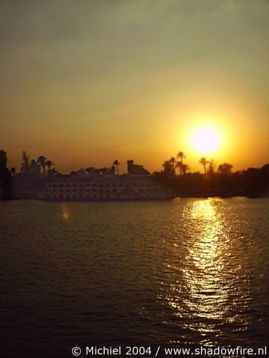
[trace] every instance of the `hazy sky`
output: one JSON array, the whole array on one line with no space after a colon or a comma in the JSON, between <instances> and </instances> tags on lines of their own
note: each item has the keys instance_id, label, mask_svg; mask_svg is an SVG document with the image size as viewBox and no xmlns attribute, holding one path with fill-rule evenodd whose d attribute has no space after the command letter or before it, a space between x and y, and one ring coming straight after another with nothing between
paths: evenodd
<instances>
[{"instance_id":1,"label":"hazy sky","mask_svg":"<svg viewBox=\"0 0 269 358\"><path fill-rule=\"evenodd\" d=\"M33 157L43 154L53 160L61 170L84 167L110 165L115 158L124 163L127 159L133 159L151 170L160 169L163 161L181 150L186 153L187 161L193 170L198 168L199 155L190 147L190 136L195 129L205 123L213 126L222 133L223 142L220 150L212 155L218 163L225 161L232 162L237 169L249 166L260 166L269 160L269 1L264 0L66 0L0 0L0 33L1 41L0 64L0 147L8 152L9 164L18 166L23 148Z\"/></svg>"}]
</instances>

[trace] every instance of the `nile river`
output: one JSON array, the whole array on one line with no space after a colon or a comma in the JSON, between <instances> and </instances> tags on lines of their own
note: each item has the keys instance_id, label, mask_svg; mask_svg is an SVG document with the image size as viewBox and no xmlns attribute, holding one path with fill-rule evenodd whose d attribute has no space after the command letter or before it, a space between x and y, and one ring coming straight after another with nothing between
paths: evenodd
<instances>
[{"instance_id":1,"label":"nile river","mask_svg":"<svg viewBox=\"0 0 269 358\"><path fill-rule=\"evenodd\" d=\"M46 203L35 201L22 201L0 202L0 247L1 251L0 312L1 339L0 356L5 358L10 357L49 358L72 357L71 350L72 346L109 345L173 345L190 347L200 345L208 347L223 346L239 346L258 347L269 343L269 199L248 199L242 198L224 199L213 198L209 199L177 199L165 202L58 203Z\"/></svg>"}]
</instances>

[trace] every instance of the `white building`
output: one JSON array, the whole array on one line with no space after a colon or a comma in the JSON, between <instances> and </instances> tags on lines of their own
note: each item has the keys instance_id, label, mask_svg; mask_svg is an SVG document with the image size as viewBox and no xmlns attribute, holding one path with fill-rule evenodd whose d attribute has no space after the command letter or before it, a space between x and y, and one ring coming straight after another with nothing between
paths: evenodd
<instances>
[{"instance_id":1,"label":"white building","mask_svg":"<svg viewBox=\"0 0 269 358\"><path fill-rule=\"evenodd\" d=\"M120 175L98 176L74 176L60 175L49 178L45 186L40 194L40 199L60 201L76 201L113 200L144 200L171 199L173 196L171 192L166 186L162 185L156 177L148 175Z\"/></svg>"}]
</instances>

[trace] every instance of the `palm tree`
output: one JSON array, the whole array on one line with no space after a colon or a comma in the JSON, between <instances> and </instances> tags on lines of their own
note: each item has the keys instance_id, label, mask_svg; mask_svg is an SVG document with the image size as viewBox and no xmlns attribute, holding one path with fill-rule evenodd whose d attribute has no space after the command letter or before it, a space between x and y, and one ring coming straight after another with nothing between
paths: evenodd
<instances>
[{"instance_id":1,"label":"palm tree","mask_svg":"<svg viewBox=\"0 0 269 358\"><path fill-rule=\"evenodd\" d=\"M173 157L172 156L169 160L169 161L171 164L172 171L172 175L175 175L176 161L177 160Z\"/></svg>"},{"instance_id":2,"label":"palm tree","mask_svg":"<svg viewBox=\"0 0 269 358\"><path fill-rule=\"evenodd\" d=\"M45 163L48 168L48 175L50 175L51 171L51 167L56 164L54 163L50 160L46 160L46 163Z\"/></svg>"},{"instance_id":3,"label":"palm tree","mask_svg":"<svg viewBox=\"0 0 269 358\"><path fill-rule=\"evenodd\" d=\"M176 166L179 170L179 174L181 175L185 175L188 170L190 170L189 166L187 164L183 163L180 161L179 160L176 164Z\"/></svg>"},{"instance_id":4,"label":"palm tree","mask_svg":"<svg viewBox=\"0 0 269 358\"><path fill-rule=\"evenodd\" d=\"M171 160L166 160L162 165L164 169L163 173L165 174L163 175L173 175L173 164L172 166Z\"/></svg>"},{"instance_id":5,"label":"palm tree","mask_svg":"<svg viewBox=\"0 0 269 358\"><path fill-rule=\"evenodd\" d=\"M179 163L178 161L176 166L178 167L180 175L184 174L183 173L183 158L185 158L185 156L183 152L181 150L179 153L178 151L177 158L179 159Z\"/></svg>"},{"instance_id":6,"label":"palm tree","mask_svg":"<svg viewBox=\"0 0 269 358\"><path fill-rule=\"evenodd\" d=\"M177 158L180 159L180 162L183 163L183 158L186 158L184 153L181 151L179 153L178 151Z\"/></svg>"},{"instance_id":7,"label":"palm tree","mask_svg":"<svg viewBox=\"0 0 269 358\"><path fill-rule=\"evenodd\" d=\"M29 155L24 151L22 153L22 157L21 172L22 173L26 172L29 167L29 163L30 159Z\"/></svg>"},{"instance_id":8,"label":"palm tree","mask_svg":"<svg viewBox=\"0 0 269 358\"><path fill-rule=\"evenodd\" d=\"M185 175L187 172L188 170L189 172L190 168L187 164L182 164L181 167L182 175Z\"/></svg>"},{"instance_id":9,"label":"palm tree","mask_svg":"<svg viewBox=\"0 0 269 358\"><path fill-rule=\"evenodd\" d=\"M46 164L47 158L43 156L39 156L37 160L37 162L43 170L43 174L45 177L46 173Z\"/></svg>"},{"instance_id":10,"label":"palm tree","mask_svg":"<svg viewBox=\"0 0 269 358\"><path fill-rule=\"evenodd\" d=\"M215 161L212 159L207 163L209 164L208 173L213 174L214 174L216 165Z\"/></svg>"},{"instance_id":11,"label":"palm tree","mask_svg":"<svg viewBox=\"0 0 269 358\"><path fill-rule=\"evenodd\" d=\"M181 161L177 161L176 164L176 168L178 168L180 176L181 174L182 176L183 170L182 172L183 163L182 165Z\"/></svg>"},{"instance_id":12,"label":"palm tree","mask_svg":"<svg viewBox=\"0 0 269 358\"><path fill-rule=\"evenodd\" d=\"M218 166L218 172L223 175L231 175L232 173L232 171L233 165L229 163L223 163Z\"/></svg>"},{"instance_id":13,"label":"palm tree","mask_svg":"<svg viewBox=\"0 0 269 358\"><path fill-rule=\"evenodd\" d=\"M117 174L119 175L119 168L120 164L118 160L116 160L113 162L113 166L115 166Z\"/></svg>"},{"instance_id":14,"label":"palm tree","mask_svg":"<svg viewBox=\"0 0 269 358\"><path fill-rule=\"evenodd\" d=\"M206 167L209 162L207 161L206 157L201 157L199 161L199 163L203 166L205 174L206 174L207 170L207 168Z\"/></svg>"}]
</instances>

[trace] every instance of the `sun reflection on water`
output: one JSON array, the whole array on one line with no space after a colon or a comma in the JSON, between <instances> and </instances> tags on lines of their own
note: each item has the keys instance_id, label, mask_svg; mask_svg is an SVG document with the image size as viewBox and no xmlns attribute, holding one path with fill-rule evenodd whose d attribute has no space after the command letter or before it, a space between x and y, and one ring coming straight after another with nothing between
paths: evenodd
<instances>
[{"instance_id":1,"label":"sun reflection on water","mask_svg":"<svg viewBox=\"0 0 269 358\"><path fill-rule=\"evenodd\" d=\"M211 321L222 320L228 306L227 304L228 298L227 290L222 286L223 282L223 272L224 266L222 250L225 239L225 233L221 217L217 212L212 200L194 201L190 212L192 219L196 222L195 235L196 239L190 245L186 259L192 264L183 269L183 274L189 293L190 300L186 302L190 312L193 312L193 317L201 318L204 320L191 323L189 328L194 329L198 329L201 333L210 331L210 325L206 322Z\"/></svg>"},{"instance_id":2,"label":"sun reflection on water","mask_svg":"<svg viewBox=\"0 0 269 358\"><path fill-rule=\"evenodd\" d=\"M201 345L213 346L219 342L219 338L224 335L225 325L230 324L234 325L236 330L247 329L248 323L244 316L236 314L235 306L239 300L246 303L246 310L249 298L248 283L242 283L241 292L238 283L239 271L241 266L231 261L231 254L235 251L235 242L231 242L228 222L222 209L222 199L196 200L186 203L178 225L182 225L181 234L176 240L182 240L177 257L169 258L166 269L170 271L170 286L168 292L166 289L166 303L172 311L174 317L181 321L180 327L187 331L196 332L200 337ZM177 262L180 257L181 263ZM239 245L237 240L236 245Z\"/></svg>"}]
</instances>

